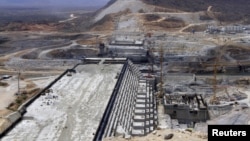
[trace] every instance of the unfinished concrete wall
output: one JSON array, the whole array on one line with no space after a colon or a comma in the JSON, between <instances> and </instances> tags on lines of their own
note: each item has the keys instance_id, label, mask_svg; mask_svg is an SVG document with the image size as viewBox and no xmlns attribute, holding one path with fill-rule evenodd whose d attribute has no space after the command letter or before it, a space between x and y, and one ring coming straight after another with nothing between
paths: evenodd
<instances>
[{"instance_id":1,"label":"unfinished concrete wall","mask_svg":"<svg viewBox=\"0 0 250 141\"><path fill-rule=\"evenodd\" d=\"M147 56L148 50L144 45L144 37L136 36L132 36L129 34L124 33L122 34L116 34L112 35L114 36L111 40L107 48L107 54L110 56L120 57L124 57L128 58L134 62L143 62L147 61Z\"/></svg>"},{"instance_id":2,"label":"unfinished concrete wall","mask_svg":"<svg viewBox=\"0 0 250 141\"><path fill-rule=\"evenodd\" d=\"M1 125L0 128L0 138L9 130L19 121L22 117L21 113L18 111L16 112L14 112L5 117L6 118L1 119L0 124Z\"/></svg>"},{"instance_id":3,"label":"unfinished concrete wall","mask_svg":"<svg viewBox=\"0 0 250 141\"><path fill-rule=\"evenodd\" d=\"M190 105L182 104L184 105L178 104L164 104L165 114L166 114L170 115L172 119L178 119L179 123L182 123L189 124L193 122L204 122L208 120L209 118L209 114L207 109L191 110L189 106Z\"/></svg>"},{"instance_id":4,"label":"unfinished concrete wall","mask_svg":"<svg viewBox=\"0 0 250 141\"><path fill-rule=\"evenodd\" d=\"M134 62L147 62L147 50L142 47L125 46L109 46L107 54L112 57L112 56L117 57L124 57L128 58Z\"/></svg>"},{"instance_id":5,"label":"unfinished concrete wall","mask_svg":"<svg viewBox=\"0 0 250 141\"><path fill-rule=\"evenodd\" d=\"M129 135L145 135L151 131L153 131L157 120L156 113L156 102L152 92L152 88L151 83L145 79L142 78L142 75L139 70L132 62L128 61L128 64L125 71L124 70L123 78L116 97L113 108L110 115L109 120L106 126L103 137L116 136L128 134Z\"/></svg>"},{"instance_id":6,"label":"unfinished concrete wall","mask_svg":"<svg viewBox=\"0 0 250 141\"><path fill-rule=\"evenodd\" d=\"M39 97L43 94L45 93L45 91L49 89L59 80L66 74L67 74L69 70L70 69L66 70L53 81L40 92L35 95L27 101L20 106L17 111L10 114L2 119L0 125L0 139L3 136L17 124L22 118L26 111L26 108L30 105ZM77 64L71 69L75 69L79 64Z\"/></svg>"}]
</instances>

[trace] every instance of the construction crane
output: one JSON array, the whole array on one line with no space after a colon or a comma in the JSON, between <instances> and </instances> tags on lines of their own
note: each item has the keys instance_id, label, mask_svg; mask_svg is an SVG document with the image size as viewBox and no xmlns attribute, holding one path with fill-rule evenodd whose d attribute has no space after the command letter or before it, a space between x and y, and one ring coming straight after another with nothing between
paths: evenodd
<instances>
[{"instance_id":1,"label":"construction crane","mask_svg":"<svg viewBox=\"0 0 250 141\"><path fill-rule=\"evenodd\" d=\"M224 67L229 66L237 66L239 67L239 71L242 69L240 68L242 64L237 61L238 62L225 62L221 61L221 59L225 53L226 45L228 44L223 44L219 50L214 54L216 55L215 58L214 64L205 64L201 62L203 69L207 67L213 67L213 94L209 102L211 104L219 104L219 100L217 96L217 88L218 90L217 82L217 78L218 70L221 69L220 71L224 72L225 73L226 71ZM227 89L228 86L220 86L220 88L223 88L225 93L229 99L230 101L234 101L234 99L230 97L230 96ZM248 65L248 62L247 62L243 64L246 65Z\"/></svg>"},{"instance_id":2,"label":"construction crane","mask_svg":"<svg viewBox=\"0 0 250 141\"><path fill-rule=\"evenodd\" d=\"M163 98L164 95L163 90L163 67L164 55L164 51L162 45L160 47L160 89L159 98Z\"/></svg>"},{"instance_id":3,"label":"construction crane","mask_svg":"<svg viewBox=\"0 0 250 141\"><path fill-rule=\"evenodd\" d=\"M161 44L159 49L153 49L151 46L148 51L149 51L149 53L151 56L151 71L153 71L154 58L153 53L154 52L158 52L159 54L160 71L160 76L159 85L158 89L159 87L158 96L159 98L163 98L164 93L163 90L163 67L164 57L164 53L163 44L162 46Z\"/></svg>"},{"instance_id":4,"label":"construction crane","mask_svg":"<svg viewBox=\"0 0 250 141\"><path fill-rule=\"evenodd\" d=\"M147 54L149 58L148 57L150 65L149 68L151 71L152 74L154 71L154 67L153 69L154 62L153 57L149 57L152 56L152 51L153 53L152 48L152 44L153 44L151 40L152 33L148 32L150 33L145 34L145 37L147 37L148 47L148 54Z\"/></svg>"},{"instance_id":5,"label":"construction crane","mask_svg":"<svg viewBox=\"0 0 250 141\"><path fill-rule=\"evenodd\" d=\"M215 61L213 67L213 95L209 102L211 104L218 104L220 103L218 98L217 95L217 79L218 67L223 69L223 68L225 65L225 63L221 62L221 59L225 51L226 45L224 45L226 44L222 45L220 49L219 48L217 52L215 52ZM229 96L227 90L225 89L226 94Z\"/></svg>"},{"instance_id":6,"label":"construction crane","mask_svg":"<svg viewBox=\"0 0 250 141\"><path fill-rule=\"evenodd\" d=\"M231 97L230 97L227 87L229 86L224 86L224 90L230 102L231 101L235 101L235 99Z\"/></svg>"},{"instance_id":7,"label":"construction crane","mask_svg":"<svg viewBox=\"0 0 250 141\"><path fill-rule=\"evenodd\" d=\"M216 95L217 87L217 69L219 57L217 56L215 60L213 74L213 95L211 99L210 98L210 103L213 104L219 104L219 101Z\"/></svg>"}]
</instances>

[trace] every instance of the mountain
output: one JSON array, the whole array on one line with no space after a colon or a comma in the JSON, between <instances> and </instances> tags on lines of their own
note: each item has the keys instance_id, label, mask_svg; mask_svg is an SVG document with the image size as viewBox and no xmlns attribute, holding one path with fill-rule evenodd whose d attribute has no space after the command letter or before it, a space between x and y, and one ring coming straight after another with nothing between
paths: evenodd
<instances>
[{"instance_id":1,"label":"mountain","mask_svg":"<svg viewBox=\"0 0 250 141\"><path fill-rule=\"evenodd\" d=\"M95 19L96 21L101 19L104 15L121 11L127 8L131 10L132 12L136 12L141 9L143 9L147 11L145 12L152 11L152 7L155 7L159 12L159 9L166 12L179 12L181 11L190 12L207 11L208 7L211 7L212 12L214 12L214 18L219 21L222 22L241 22L245 24L249 24L250 22L250 15L249 11L250 7L250 1L248 0L194 0L112 0L102 9L101 9Z\"/></svg>"},{"instance_id":2,"label":"mountain","mask_svg":"<svg viewBox=\"0 0 250 141\"><path fill-rule=\"evenodd\" d=\"M38 0L1 0L0 2L0 6L14 6L31 7L44 7L48 6L59 7L82 7L97 6L101 6L105 5L108 1L109 0L40 0L42 1Z\"/></svg>"},{"instance_id":3,"label":"mountain","mask_svg":"<svg viewBox=\"0 0 250 141\"><path fill-rule=\"evenodd\" d=\"M105 7L98 11L98 13L96 17L95 16L95 21L97 21L103 18L105 15L113 13L116 13L127 10L128 9L132 12L134 13L139 11L140 9L144 9L148 6L140 0L111 0Z\"/></svg>"},{"instance_id":4,"label":"mountain","mask_svg":"<svg viewBox=\"0 0 250 141\"><path fill-rule=\"evenodd\" d=\"M167 29L176 28L183 28L191 24L195 24L204 23L214 21L220 24L250 24L250 15L249 11L250 7L250 0L176 0L110 0L104 7L94 12L87 13L81 12L85 10L80 9L70 10L78 17L73 20L62 23L58 23L59 21L68 19L71 12L56 14L59 12L48 10L44 13L39 11L41 10L20 8L12 10L13 9L4 10L3 7L0 11L0 16L1 20L0 25L0 31L36 30L60 30L74 32L79 32L88 30L103 31L101 30L112 31L115 27L115 23L121 15L132 15L140 19L143 24L149 28L159 27ZM186 30L188 30L193 28L202 30L206 27L206 23L197 27L192 26ZM109 0L102 0L102 4L103 4L108 1ZM2 3L8 0L3 0L0 4ZM34 12L27 12L29 11L36 11ZM169 19L165 16L169 16ZM26 2L30 0L25 0Z\"/></svg>"},{"instance_id":5,"label":"mountain","mask_svg":"<svg viewBox=\"0 0 250 141\"><path fill-rule=\"evenodd\" d=\"M142 0L143 2L148 4L166 8L171 8L177 10L185 11L189 12L206 11L210 5L212 7L212 11L214 12L216 17L219 21L226 22L234 22L241 21L246 24L250 23L250 15L249 11L250 7L250 1L248 0Z\"/></svg>"}]
</instances>

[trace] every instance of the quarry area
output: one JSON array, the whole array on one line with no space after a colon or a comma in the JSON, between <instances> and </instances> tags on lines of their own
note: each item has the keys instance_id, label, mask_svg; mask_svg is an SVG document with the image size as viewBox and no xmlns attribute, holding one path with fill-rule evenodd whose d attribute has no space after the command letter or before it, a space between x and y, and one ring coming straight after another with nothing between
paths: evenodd
<instances>
[{"instance_id":1,"label":"quarry area","mask_svg":"<svg viewBox=\"0 0 250 141\"><path fill-rule=\"evenodd\" d=\"M106 6L98 10L70 10L62 12L58 12L56 18L52 14L35 16L42 11L33 12L35 17L49 20L40 22L28 21L9 21L8 14L3 14L0 31L0 141L16 140L21 141L72 141L162 141L166 140L179 141L183 140L204 141L208 140L207 131L208 125L220 124L233 125L241 124L246 125L250 124L250 23L247 16L242 20L230 18L225 20L226 12L218 10L216 3L206 3L201 7L189 10L181 4L169 6L174 3L166 3L161 0L111 0ZM23 17L24 11L18 9L16 13Z\"/></svg>"}]
</instances>

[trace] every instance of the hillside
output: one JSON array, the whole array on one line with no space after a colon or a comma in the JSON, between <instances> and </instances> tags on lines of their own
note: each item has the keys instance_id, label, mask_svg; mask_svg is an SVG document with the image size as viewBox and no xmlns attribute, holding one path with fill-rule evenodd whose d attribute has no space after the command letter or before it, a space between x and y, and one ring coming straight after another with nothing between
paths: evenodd
<instances>
[{"instance_id":1,"label":"hillside","mask_svg":"<svg viewBox=\"0 0 250 141\"><path fill-rule=\"evenodd\" d=\"M145 13L154 14L154 12L161 12L161 14L168 13L195 12L202 11L206 11L211 7L210 9L213 15L209 14L201 15L200 20L209 20L213 19L217 21L222 24L241 23L246 24L250 24L250 16L249 12L250 6L250 1L244 0L237 0L239 1L231 0L185 0L110 0L104 7L96 11L96 9L64 9L56 12L46 9L28 8L30 9L14 8L1 8L0 13L1 22L0 23L0 31L53 31L76 32L80 32L89 30L112 30L114 25L113 24L115 18L119 12L129 11L132 13ZM59 22L57 21L67 20L72 11L77 18L64 22ZM163 21L158 25L165 28L166 21L162 17ZM150 21L154 23L147 23L148 26L155 27L154 21ZM172 20L169 27L167 26L168 29L172 27ZM177 27L182 27L185 25L182 23ZM102 27L110 27L106 29ZM90 25L94 22L94 25Z\"/></svg>"},{"instance_id":2,"label":"hillside","mask_svg":"<svg viewBox=\"0 0 250 141\"><path fill-rule=\"evenodd\" d=\"M130 17L132 15L140 19L139 22L146 30L158 30L171 31L190 32L193 28L197 31L204 31L208 24L224 25L239 24L250 24L250 14L248 13L250 6L250 1L244 0L240 0L236 2L235 0L191 0L193 1L187 0L110 0L107 5L95 12L94 24L91 29L98 30L105 30L114 29L115 23L119 18L126 17L126 14L130 13ZM148 19L152 17L159 17L156 19ZM116 14L122 11L122 14ZM130 12L123 12L128 11Z\"/></svg>"},{"instance_id":3,"label":"hillside","mask_svg":"<svg viewBox=\"0 0 250 141\"><path fill-rule=\"evenodd\" d=\"M123 11L127 9L129 9L131 12L136 13L140 10L145 8L146 6L149 11L150 9L150 7L149 7L144 3L140 0L127 0L129 1L123 0L111 0L105 7L98 11L96 16L94 20L97 21L101 19L106 15L108 14L117 13L121 11Z\"/></svg>"},{"instance_id":4,"label":"hillside","mask_svg":"<svg viewBox=\"0 0 250 141\"><path fill-rule=\"evenodd\" d=\"M208 0L160 0L141 0L148 4L166 8L171 8L176 10L176 11L180 10L188 12L206 11L209 6L212 6L212 11L215 12L216 17L219 21L224 22L236 22L241 21L244 23L250 23L250 16L249 11L250 5L250 1L246 0Z\"/></svg>"},{"instance_id":5,"label":"hillside","mask_svg":"<svg viewBox=\"0 0 250 141\"><path fill-rule=\"evenodd\" d=\"M91 23L89 22L93 16L94 12L98 8L77 8L53 9L49 7L47 8L42 8L38 7L32 8L26 7L28 8L10 7L1 7L0 10L0 31L48 31L48 32L52 31L75 32L79 32L86 31L89 27ZM73 14L74 15L73 17L69 17Z\"/></svg>"}]
</instances>

